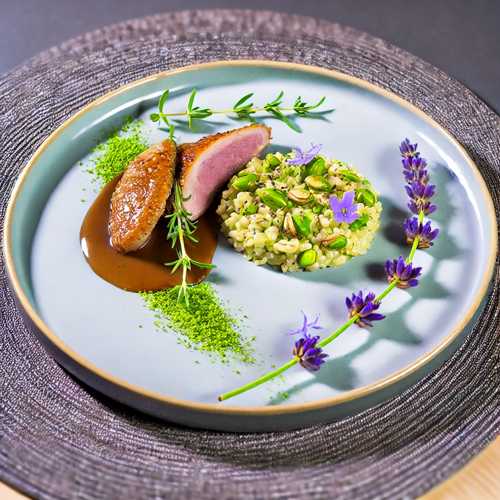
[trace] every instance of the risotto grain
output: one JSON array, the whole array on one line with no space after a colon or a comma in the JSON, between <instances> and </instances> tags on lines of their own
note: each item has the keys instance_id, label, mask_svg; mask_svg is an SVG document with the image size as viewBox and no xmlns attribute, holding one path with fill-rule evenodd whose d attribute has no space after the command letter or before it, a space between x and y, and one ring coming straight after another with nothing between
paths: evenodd
<instances>
[{"instance_id":1,"label":"risotto grain","mask_svg":"<svg viewBox=\"0 0 500 500\"><path fill-rule=\"evenodd\" d=\"M320 268L341 266L351 258L367 252L378 228L382 206L370 182L346 163L319 155L306 165L289 165L287 159L293 158L293 153L284 154L276 153L267 155L264 159L254 158L236 175L231 178L216 211L222 219L222 230L236 250L242 252L246 258L259 265L267 264L280 267L283 272L302 270L312 271ZM354 191L358 217L352 224L337 221L329 203L331 195L341 199L345 192Z\"/></svg>"}]
</instances>

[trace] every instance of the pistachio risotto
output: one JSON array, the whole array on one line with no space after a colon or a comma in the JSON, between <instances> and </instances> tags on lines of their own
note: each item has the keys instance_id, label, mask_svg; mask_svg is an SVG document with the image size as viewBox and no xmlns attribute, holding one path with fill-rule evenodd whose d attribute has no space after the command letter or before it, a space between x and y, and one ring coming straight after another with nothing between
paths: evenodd
<instances>
[{"instance_id":1,"label":"pistachio risotto","mask_svg":"<svg viewBox=\"0 0 500 500\"><path fill-rule=\"evenodd\" d=\"M318 155L304 165L293 164L294 153L282 154L267 154L265 159L254 158L236 175L231 178L216 211L222 219L222 230L236 250L242 252L246 258L259 265L266 264L280 267L283 272L302 270L313 271L321 268L341 266L351 258L367 252L378 228L382 206L370 181L344 162Z\"/></svg>"}]
</instances>

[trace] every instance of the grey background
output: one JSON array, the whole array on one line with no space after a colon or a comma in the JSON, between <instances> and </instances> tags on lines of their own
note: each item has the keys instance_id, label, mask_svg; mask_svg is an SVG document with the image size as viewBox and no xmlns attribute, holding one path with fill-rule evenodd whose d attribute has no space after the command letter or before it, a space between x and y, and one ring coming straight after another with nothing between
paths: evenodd
<instances>
[{"instance_id":1,"label":"grey background","mask_svg":"<svg viewBox=\"0 0 500 500\"><path fill-rule=\"evenodd\" d=\"M222 1L206 0L0 0L0 74L40 51L83 32L96 29L102 26L131 18L162 12L193 8L211 8L215 7L265 9L319 17L351 26L382 38L409 51L443 70L469 87L499 113L500 105L500 0L421 0L417 1L397 0L279 0Z\"/></svg>"}]
</instances>

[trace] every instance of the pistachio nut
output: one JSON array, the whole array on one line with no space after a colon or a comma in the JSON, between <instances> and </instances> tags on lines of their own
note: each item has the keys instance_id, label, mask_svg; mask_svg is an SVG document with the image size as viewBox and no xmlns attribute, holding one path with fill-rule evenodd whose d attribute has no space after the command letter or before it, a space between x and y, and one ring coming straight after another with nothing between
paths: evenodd
<instances>
[{"instance_id":1,"label":"pistachio nut","mask_svg":"<svg viewBox=\"0 0 500 500\"><path fill-rule=\"evenodd\" d=\"M305 171L307 176L314 175L312 176L320 175L320 176L327 172L328 169L324 158L320 157L316 157L307 164Z\"/></svg>"},{"instance_id":2,"label":"pistachio nut","mask_svg":"<svg viewBox=\"0 0 500 500\"><path fill-rule=\"evenodd\" d=\"M259 196L263 203L273 209L278 209L287 207L287 197L283 192L273 188L263 188L257 192L258 196Z\"/></svg>"},{"instance_id":3,"label":"pistachio nut","mask_svg":"<svg viewBox=\"0 0 500 500\"><path fill-rule=\"evenodd\" d=\"M287 194L288 198L297 204L301 205L305 204L309 201L310 197L311 196L309 191L303 188L296 187L289 190Z\"/></svg>"},{"instance_id":4,"label":"pistachio nut","mask_svg":"<svg viewBox=\"0 0 500 500\"><path fill-rule=\"evenodd\" d=\"M298 263L301 267L305 268L310 266L314 264L315 263L317 258L317 254L315 250L311 249L310 249L301 253L298 258Z\"/></svg>"},{"instance_id":5,"label":"pistachio nut","mask_svg":"<svg viewBox=\"0 0 500 500\"><path fill-rule=\"evenodd\" d=\"M254 191L256 188L257 174L250 173L244 176L238 177L231 183L233 188L239 191Z\"/></svg>"},{"instance_id":6,"label":"pistachio nut","mask_svg":"<svg viewBox=\"0 0 500 500\"><path fill-rule=\"evenodd\" d=\"M298 215L292 215L293 222L298 233L300 237L306 238L310 236L311 232L311 224L312 220L306 213L304 216Z\"/></svg>"},{"instance_id":7,"label":"pistachio nut","mask_svg":"<svg viewBox=\"0 0 500 500\"><path fill-rule=\"evenodd\" d=\"M305 183L311 188L315 190L322 191L329 191L331 190L331 186L327 180L323 177L314 175L315 176L309 176L305 178Z\"/></svg>"},{"instance_id":8,"label":"pistachio nut","mask_svg":"<svg viewBox=\"0 0 500 500\"><path fill-rule=\"evenodd\" d=\"M283 229L284 231L288 236L295 237L297 236L297 233L295 225L292 217L290 213L287 213L284 218L283 225Z\"/></svg>"},{"instance_id":9,"label":"pistachio nut","mask_svg":"<svg viewBox=\"0 0 500 500\"><path fill-rule=\"evenodd\" d=\"M356 190L356 201L360 202L369 207L371 207L375 204L377 200L377 196L371 190L362 188L364 189L362 189Z\"/></svg>"},{"instance_id":10,"label":"pistachio nut","mask_svg":"<svg viewBox=\"0 0 500 500\"><path fill-rule=\"evenodd\" d=\"M297 252L299 248L299 241L296 239L288 240L282 239L274 244L273 246L273 250L279 252L290 254L293 254Z\"/></svg>"},{"instance_id":11,"label":"pistachio nut","mask_svg":"<svg viewBox=\"0 0 500 500\"><path fill-rule=\"evenodd\" d=\"M346 247L348 242L346 237L343 235L336 234L338 235L332 235L322 240L322 244L330 249L339 250Z\"/></svg>"}]
</instances>

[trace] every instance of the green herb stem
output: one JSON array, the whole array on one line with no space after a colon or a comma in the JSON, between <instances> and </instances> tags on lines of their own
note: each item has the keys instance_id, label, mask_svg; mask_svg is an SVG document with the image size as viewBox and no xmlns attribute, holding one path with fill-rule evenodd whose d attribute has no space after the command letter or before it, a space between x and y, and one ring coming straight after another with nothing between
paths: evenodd
<instances>
[{"instance_id":1,"label":"green herb stem","mask_svg":"<svg viewBox=\"0 0 500 500\"><path fill-rule=\"evenodd\" d=\"M178 246L177 251L177 259L171 262L164 263L167 266L171 266L173 274L180 266L182 269L182 278L178 293L178 301L183 300L188 307L189 305L189 296L188 289L187 274L193 265L200 268L211 269L215 267L214 265L197 261L191 258L188 253L185 245L186 239L196 243L198 242L194 234L196 230L197 224L190 219L191 214L185 209L184 204L185 198L183 197L182 190L177 182L174 186L173 203L173 210L171 214L167 215L168 225L167 239L171 242L172 247Z\"/></svg>"},{"instance_id":2,"label":"green herb stem","mask_svg":"<svg viewBox=\"0 0 500 500\"><path fill-rule=\"evenodd\" d=\"M303 117L311 116L312 112L321 106L327 98L323 97L315 103L310 104L302 100L300 96L295 99L293 106L282 106L284 95L283 90L272 100L268 102L263 106L255 106L251 100L255 93L248 93L238 100L231 108L225 109L213 109L209 107L203 108L199 106L195 106L196 89L192 90L188 99L187 105L185 111L171 112L166 112L165 106L169 98L170 93L168 88L161 96L158 102L158 112L150 114L150 119L155 122L163 121L169 128L169 134L172 139L175 130L175 126L170 120L170 118L181 117L187 117L188 127L192 128L194 120L203 120L213 115L234 115L240 119L255 122L253 115L257 113L266 112L284 123L296 132L301 132L301 129L288 117L292 114ZM332 110L322 111L324 113Z\"/></svg>"},{"instance_id":3,"label":"green herb stem","mask_svg":"<svg viewBox=\"0 0 500 500\"><path fill-rule=\"evenodd\" d=\"M255 380L244 385L234 390L224 393L218 397L218 401L223 401L248 391L276 377L298 363L299 359L296 356L285 364ZM332 333L317 344L320 347L324 347L329 344L343 333L360 318L359 314L355 314L347 321ZM375 298L376 302L381 303L397 286L399 280L396 279L391 281L387 287ZM419 237L417 236L414 241L406 262L410 263L412 262L419 243ZM419 223L423 221L424 213L420 211L419 216Z\"/></svg>"},{"instance_id":4,"label":"green herb stem","mask_svg":"<svg viewBox=\"0 0 500 500\"><path fill-rule=\"evenodd\" d=\"M184 298L186 304L189 308L189 298L187 284L187 279L188 263L190 259L185 247L184 236L184 232L182 228L182 224L181 221L178 222L179 226L178 239L180 247L180 254L179 256L182 261L182 280L181 284L179 288L178 300L181 300L181 298Z\"/></svg>"},{"instance_id":5,"label":"green herb stem","mask_svg":"<svg viewBox=\"0 0 500 500\"><path fill-rule=\"evenodd\" d=\"M280 367L247 384L244 385L237 389L230 391L219 396L218 399L219 401L223 401L240 394L248 391L258 386L263 384L276 377L290 368L297 364L299 360L295 357Z\"/></svg>"},{"instance_id":6,"label":"green herb stem","mask_svg":"<svg viewBox=\"0 0 500 500\"><path fill-rule=\"evenodd\" d=\"M420 238L417 236L414 240L408 257L406 260L407 263L411 263L413 260L414 256L419 244ZM420 211L418 217L418 222L420 225L423 221L425 215L423 211Z\"/></svg>"},{"instance_id":7,"label":"green herb stem","mask_svg":"<svg viewBox=\"0 0 500 500\"><path fill-rule=\"evenodd\" d=\"M323 347L329 344L345 331L353 324L355 323L358 318L359 320L359 315L357 314L351 317L348 321L341 326L331 334L320 342L317 344L321 347Z\"/></svg>"},{"instance_id":8,"label":"green herb stem","mask_svg":"<svg viewBox=\"0 0 500 500\"><path fill-rule=\"evenodd\" d=\"M162 113L157 114L162 118L178 117L187 116L190 114L189 111L182 111L184 112ZM227 109L215 110L210 110L211 115L224 115L237 114L237 111L231 108ZM268 111L265 107L258 107L256 108L252 108L248 110L248 113L251 114ZM276 109L278 109L281 111L286 111L293 112L295 111L293 107L280 107Z\"/></svg>"}]
</instances>

